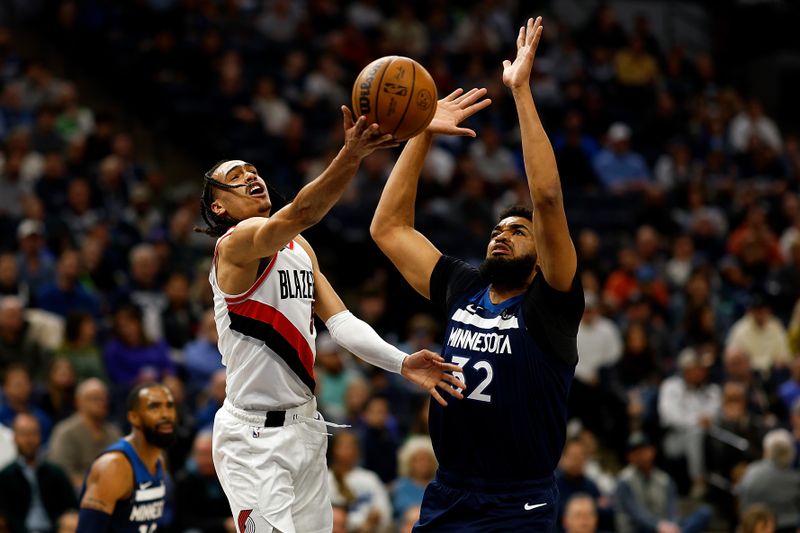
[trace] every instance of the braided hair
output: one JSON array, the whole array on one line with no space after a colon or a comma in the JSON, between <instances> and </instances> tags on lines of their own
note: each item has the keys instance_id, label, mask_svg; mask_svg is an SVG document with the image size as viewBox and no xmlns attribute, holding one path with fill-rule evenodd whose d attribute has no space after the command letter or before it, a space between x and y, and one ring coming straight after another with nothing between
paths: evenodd
<instances>
[{"instance_id":1,"label":"braided hair","mask_svg":"<svg viewBox=\"0 0 800 533\"><path fill-rule=\"evenodd\" d=\"M228 215L219 215L215 213L211 207L215 199L213 191L214 187L230 190L244 186L244 184L234 185L227 184L212 177L220 166L230 160L221 160L204 174L204 183L200 200L200 213L207 226L206 228L202 228L194 227L195 231L203 233L215 237L221 237L226 231L239 222Z\"/></svg>"}]
</instances>

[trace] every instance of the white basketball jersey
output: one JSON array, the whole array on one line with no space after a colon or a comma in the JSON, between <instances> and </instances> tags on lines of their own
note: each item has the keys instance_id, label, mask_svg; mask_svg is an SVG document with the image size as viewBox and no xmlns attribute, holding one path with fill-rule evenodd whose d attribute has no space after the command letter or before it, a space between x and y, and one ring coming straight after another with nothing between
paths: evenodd
<instances>
[{"instance_id":1,"label":"white basketball jersey","mask_svg":"<svg viewBox=\"0 0 800 533\"><path fill-rule=\"evenodd\" d=\"M226 390L227 398L235 407L246 410L284 410L304 403L312 398L315 385L313 370L315 355L315 332L313 319L314 283L312 262L305 250L296 241L292 241L273 256L249 290L239 295L229 295L222 291L217 282L216 269L216 251L209 278L213 290L216 324L219 335L218 345L227 376ZM217 248L222 240L228 237L235 228L231 229L217 240Z\"/></svg>"}]
</instances>

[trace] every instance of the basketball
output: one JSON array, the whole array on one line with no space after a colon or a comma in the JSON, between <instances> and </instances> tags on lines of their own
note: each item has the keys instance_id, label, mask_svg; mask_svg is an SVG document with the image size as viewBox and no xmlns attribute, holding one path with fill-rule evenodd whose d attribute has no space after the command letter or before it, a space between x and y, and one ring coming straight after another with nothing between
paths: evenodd
<instances>
[{"instance_id":1,"label":"basketball","mask_svg":"<svg viewBox=\"0 0 800 533\"><path fill-rule=\"evenodd\" d=\"M369 124L378 123L381 133L390 133L398 140L406 140L420 133L429 125L435 114L437 103L437 91L434 81L426 69L413 59L399 56L385 56L374 61L366 66L358 76L354 84L352 94L352 105L357 116L365 116Z\"/></svg>"}]
</instances>

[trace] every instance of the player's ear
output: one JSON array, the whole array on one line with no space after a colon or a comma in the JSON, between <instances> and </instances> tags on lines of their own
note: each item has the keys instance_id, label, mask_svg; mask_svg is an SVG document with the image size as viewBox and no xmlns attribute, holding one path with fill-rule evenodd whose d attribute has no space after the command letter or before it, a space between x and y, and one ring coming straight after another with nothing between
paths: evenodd
<instances>
[{"instance_id":1,"label":"player's ear","mask_svg":"<svg viewBox=\"0 0 800 533\"><path fill-rule=\"evenodd\" d=\"M210 206L212 211L215 215L222 216L226 214L226 210L219 200L218 198L212 202L211 206Z\"/></svg>"},{"instance_id":2,"label":"player's ear","mask_svg":"<svg viewBox=\"0 0 800 533\"><path fill-rule=\"evenodd\" d=\"M131 427L141 427L141 418L137 412L133 411L128 411L127 415L127 419Z\"/></svg>"}]
</instances>

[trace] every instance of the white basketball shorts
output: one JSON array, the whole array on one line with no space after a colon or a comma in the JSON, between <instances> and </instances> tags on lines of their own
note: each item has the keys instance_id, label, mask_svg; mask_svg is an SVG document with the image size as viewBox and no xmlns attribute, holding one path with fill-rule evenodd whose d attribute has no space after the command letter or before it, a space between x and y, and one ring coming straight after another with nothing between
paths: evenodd
<instances>
[{"instance_id":1,"label":"white basketball shorts","mask_svg":"<svg viewBox=\"0 0 800 533\"><path fill-rule=\"evenodd\" d=\"M215 416L213 431L213 457L216 471L229 502L238 533L319 533L332 531L332 509L329 494L326 460L327 440L327 429L322 417L316 410L316 400L287 411L283 427L263 427L266 413L239 410L227 401Z\"/></svg>"}]
</instances>

